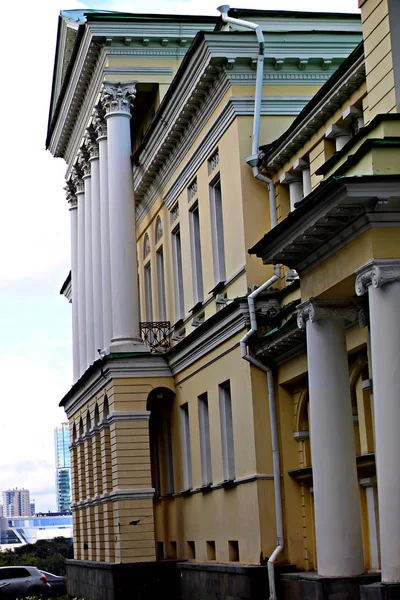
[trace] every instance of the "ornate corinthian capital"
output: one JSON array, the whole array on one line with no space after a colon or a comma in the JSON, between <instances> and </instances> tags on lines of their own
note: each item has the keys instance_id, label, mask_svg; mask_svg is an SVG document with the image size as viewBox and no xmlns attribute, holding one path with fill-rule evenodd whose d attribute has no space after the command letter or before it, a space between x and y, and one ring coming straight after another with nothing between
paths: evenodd
<instances>
[{"instance_id":1,"label":"ornate corinthian capital","mask_svg":"<svg viewBox=\"0 0 400 600\"><path fill-rule=\"evenodd\" d=\"M79 165L76 165L72 170L71 178L73 183L75 187L75 194L80 194L84 193L84 184L82 176L83 175Z\"/></svg>"},{"instance_id":2,"label":"ornate corinthian capital","mask_svg":"<svg viewBox=\"0 0 400 600\"><path fill-rule=\"evenodd\" d=\"M297 319L298 327L301 329L305 328L307 320L313 323L324 318L339 319L343 319L348 323L356 322L358 315L358 310L356 306L346 299L318 300L311 297L309 300L299 305Z\"/></svg>"},{"instance_id":3,"label":"ornate corinthian capital","mask_svg":"<svg viewBox=\"0 0 400 600\"><path fill-rule=\"evenodd\" d=\"M77 208L77 203L76 188L74 183L71 179L66 182L66 187L65 185L64 189L66 193L66 198L69 205L69 209L71 210Z\"/></svg>"},{"instance_id":4,"label":"ornate corinthian capital","mask_svg":"<svg viewBox=\"0 0 400 600\"><path fill-rule=\"evenodd\" d=\"M400 259L374 259L355 271L356 277L356 282L355 287L357 295L360 296L364 294L371 284L374 288L378 288L388 283L396 281L400 281Z\"/></svg>"},{"instance_id":5,"label":"ornate corinthian capital","mask_svg":"<svg viewBox=\"0 0 400 600\"><path fill-rule=\"evenodd\" d=\"M92 119L92 123L95 130L98 138L105 137L107 136L107 125L105 119L105 111L100 103L95 106Z\"/></svg>"},{"instance_id":6,"label":"ornate corinthian capital","mask_svg":"<svg viewBox=\"0 0 400 600\"><path fill-rule=\"evenodd\" d=\"M78 152L78 164L82 172L84 178L90 176L91 172L91 166L89 161L90 157L89 151L86 144L86 140L81 147Z\"/></svg>"},{"instance_id":7,"label":"ornate corinthian capital","mask_svg":"<svg viewBox=\"0 0 400 600\"><path fill-rule=\"evenodd\" d=\"M107 116L115 112L130 114L130 110L136 96L136 88L135 86L136 82L123 83L119 82L105 82L104 85L100 101L104 109Z\"/></svg>"},{"instance_id":8,"label":"ornate corinthian capital","mask_svg":"<svg viewBox=\"0 0 400 600\"><path fill-rule=\"evenodd\" d=\"M91 160L95 159L99 157L99 149L98 145L96 132L93 126L89 126L86 130L84 135L85 145L89 153L89 159Z\"/></svg>"}]
</instances>

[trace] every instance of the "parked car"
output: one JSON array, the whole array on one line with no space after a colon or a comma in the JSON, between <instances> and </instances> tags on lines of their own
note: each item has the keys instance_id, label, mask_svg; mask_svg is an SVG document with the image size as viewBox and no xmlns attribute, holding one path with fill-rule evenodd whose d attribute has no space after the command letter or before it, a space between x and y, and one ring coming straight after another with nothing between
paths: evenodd
<instances>
[{"instance_id":1,"label":"parked car","mask_svg":"<svg viewBox=\"0 0 400 600\"><path fill-rule=\"evenodd\" d=\"M61 596L67 594L67 580L65 576L60 576L41 570L43 574L47 579L50 585L51 589L51 596Z\"/></svg>"},{"instance_id":2,"label":"parked car","mask_svg":"<svg viewBox=\"0 0 400 600\"><path fill-rule=\"evenodd\" d=\"M23 598L32 595L41 595L50 596L51 588L46 576L39 570L35 567L25 566L9 566L7 567L0 567L0 598L4 598L8 600L18 598Z\"/></svg>"}]
</instances>

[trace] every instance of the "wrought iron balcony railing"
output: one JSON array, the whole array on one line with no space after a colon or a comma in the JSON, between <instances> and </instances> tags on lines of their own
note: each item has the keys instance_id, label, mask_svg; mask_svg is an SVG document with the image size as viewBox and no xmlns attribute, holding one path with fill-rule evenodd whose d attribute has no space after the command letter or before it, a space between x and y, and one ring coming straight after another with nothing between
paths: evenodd
<instances>
[{"instance_id":1,"label":"wrought iron balcony railing","mask_svg":"<svg viewBox=\"0 0 400 600\"><path fill-rule=\"evenodd\" d=\"M166 352L171 346L171 327L169 321L162 321L158 322L140 322L141 335L143 342L150 347L152 351L159 352Z\"/></svg>"}]
</instances>

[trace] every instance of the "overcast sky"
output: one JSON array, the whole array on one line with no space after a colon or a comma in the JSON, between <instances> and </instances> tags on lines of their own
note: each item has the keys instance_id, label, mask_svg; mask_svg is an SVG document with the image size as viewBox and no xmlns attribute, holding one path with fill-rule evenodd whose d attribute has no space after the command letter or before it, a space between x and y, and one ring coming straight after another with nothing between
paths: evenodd
<instances>
[{"instance_id":1,"label":"overcast sky","mask_svg":"<svg viewBox=\"0 0 400 600\"><path fill-rule=\"evenodd\" d=\"M60 159L54 159L44 150L53 67L58 15L61 9L96 8L134 12L164 12L190 14L216 14L216 0L150 0L146 2L134 0L89 0L84 4L75 0L19 0L2 4L2 35L0 41L3 74L0 107L1 121L0 169L2 183L0 233L0 366L1 380L0 413L0 491L12 487L25 487L30 489L38 510L56 510L53 428L67 419L57 403L71 386L71 306L58 292L69 270L69 214L63 190L65 163ZM321 1L303 0L300 4L294 0L245 0L232 3L232 7L321 11ZM358 8L355 0L325 0L323 10L355 12Z\"/></svg>"}]
</instances>

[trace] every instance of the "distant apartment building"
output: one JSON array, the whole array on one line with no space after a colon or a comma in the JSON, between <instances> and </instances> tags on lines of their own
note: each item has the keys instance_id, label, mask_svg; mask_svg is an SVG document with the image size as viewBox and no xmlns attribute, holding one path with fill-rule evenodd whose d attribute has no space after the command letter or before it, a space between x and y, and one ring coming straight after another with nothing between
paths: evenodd
<instances>
[{"instance_id":1,"label":"distant apartment building","mask_svg":"<svg viewBox=\"0 0 400 600\"><path fill-rule=\"evenodd\" d=\"M68 423L63 423L60 427L56 427L54 432L55 446L56 474L57 509L60 513L70 511L71 510L71 487L69 437L69 428Z\"/></svg>"},{"instance_id":2,"label":"distant apartment building","mask_svg":"<svg viewBox=\"0 0 400 600\"><path fill-rule=\"evenodd\" d=\"M30 490L23 488L22 489L16 488L14 489L9 489L2 492L3 502L3 516L7 517L22 516L29 516L31 507L30 500Z\"/></svg>"}]
</instances>

